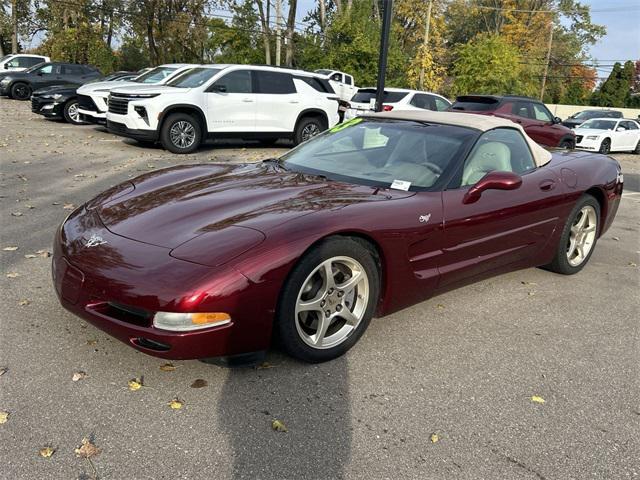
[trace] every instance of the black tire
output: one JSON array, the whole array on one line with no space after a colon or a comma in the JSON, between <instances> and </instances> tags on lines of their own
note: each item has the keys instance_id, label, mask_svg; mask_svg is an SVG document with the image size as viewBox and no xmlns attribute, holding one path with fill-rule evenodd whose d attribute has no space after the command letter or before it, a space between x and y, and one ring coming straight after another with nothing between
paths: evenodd
<instances>
[{"instance_id":1,"label":"black tire","mask_svg":"<svg viewBox=\"0 0 640 480\"><path fill-rule=\"evenodd\" d=\"M296 126L293 139L295 145L302 143L319 134L327 128L326 123L319 117L305 117L299 120Z\"/></svg>"},{"instance_id":2,"label":"black tire","mask_svg":"<svg viewBox=\"0 0 640 480\"><path fill-rule=\"evenodd\" d=\"M611 145L611 140L607 138L602 141L599 149L599 153L604 154L606 154L605 155L610 153Z\"/></svg>"},{"instance_id":3,"label":"black tire","mask_svg":"<svg viewBox=\"0 0 640 480\"><path fill-rule=\"evenodd\" d=\"M332 237L322 241L306 253L292 270L287 279L280 295L276 316L274 331L279 343L289 355L305 362L316 363L331 360L344 354L357 342L367 328L376 309L379 296L380 278L378 263L375 252L362 241L346 237ZM363 315L356 327L348 333L340 343L330 347L318 348L310 346L302 337L298 329L300 327L296 313L296 307L298 296L312 273L325 261L334 257L349 258L358 262L366 274L368 281L368 297ZM334 306L337 317L332 322L327 332L332 328L339 329L343 321L340 317L338 307ZM345 295L342 300L348 309L348 301ZM338 284L335 293L340 294ZM320 289L313 295L320 295ZM354 296L351 301L358 301Z\"/></svg>"},{"instance_id":4,"label":"black tire","mask_svg":"<svg viewBox=\"0 0 640 480\"><path fill-rule=\"evenodd\" d=\"M600 206L597 200L591 195L585 194L579 199L571 212L563 229L561 237L557 247L555 255L551 263L545 266L548 270L565 275L571 275L579 272L588 262L595 248L601 227L600 222ZM592 207L595 211L595 223L596 221L595 235L592 244L588 253L579 265L570 265L568 257L568 249L570 243L571 229L578 217L579 212L586 206Z\"/></svg>"},{"instance_id":5,"label":"black tire","mask_svg":"<svg viewBox=\"0 0 640 480\"><path fill-rule=\"evenodd\" d=\"M199 147L202 139L202 128L199 121L192 115L185 113L175 113L169 115L162 125L160 135L160 140L164 148L172 153L181 154L191 153ZM182 131L186 136L182 139L173 137L171 132L175 127L174 134L179 135ZM180 145L183 140L187 143Z\"/></svg>"},{"instance_id":6,"label":"black tire","mask_svg":"<svg viewBox=\"0 0 640 480\"><path fill-rule=\"evenodd\" d=\"M632 152L633 154L640 155L640 140L639 140L636 145L635 149Z\"/></svg>"},{"instance_id":7,"label":"black tire","mask_svg":"<svg viewBox=\"0 0 640 480\"><path fill-rule=\"evenodd\" d=\"M564 149L570 150L575 148L575 143L573 140L569 139L563 139L560 143L559 148Z\"/></svg>"},{"instance_id":8,"label":"black tire","mask_svg":"<svg viewBox=\"0 0 640 480\"><path fill-rule=\"evenodd\" d=\"M63 111L64 119L69 123L75 125L82 125L87 124L81 120L81 117L77 110L79 103L77 99L70 99L65 105Z\"/></svg>"},{"instance_id":9,"label":"black tire","mask_svg":"<svg viewBox=\"0 0 640 480\"><path fill-rule=\"evenodd\" d=\"M21 82L16 82L11 88L11 98L22 101L27 100L31 97L32 91L31 87L27 83Z\"/></svg>"}]
</instances>

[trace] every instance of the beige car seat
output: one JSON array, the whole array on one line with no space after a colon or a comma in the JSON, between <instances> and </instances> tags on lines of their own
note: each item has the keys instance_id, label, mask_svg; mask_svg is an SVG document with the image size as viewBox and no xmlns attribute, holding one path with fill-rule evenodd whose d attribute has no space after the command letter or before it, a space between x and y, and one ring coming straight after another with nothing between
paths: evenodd
<instances>
[{"instance_id":1,"label":"beige car seat","mask_svg":"<svg viewBox=\"0 0 640 480\"><path fill-rule=\"evenodd\" d=\"M510 161L511 154L510 150L505 144L498 142L488 142L481 145L467 162L464 168L462 179L462 186L471 185L476 183L489 172L494 171L512 171L511 160Z\"/></svg>"}]
</instances>

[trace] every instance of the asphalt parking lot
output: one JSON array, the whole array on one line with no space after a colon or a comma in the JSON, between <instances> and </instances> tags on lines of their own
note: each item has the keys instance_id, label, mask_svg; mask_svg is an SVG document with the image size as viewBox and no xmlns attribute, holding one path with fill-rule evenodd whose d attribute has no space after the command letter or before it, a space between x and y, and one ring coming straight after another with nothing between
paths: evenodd
<instances>
[{"instance_id":1,"label":"asphalt parking lot","mask_svg":"<svg viewBox=\"0 0 640 480\"><path fill-rule=\"evenodd\" d=\"M1 274L0 369L0 412L9 412L3 424L0 416L0 477L8 479L342 479L616 479L640 477L640 306L639 288L640 194L626 194L613 227L600 240L588 266L577 276L563 277L536 268L508 274L442 295L388 317L374 320L359 344L342 358L322 365L303 365L273 350L260 368L230 369L194 361L173 362L173 372L159 369L167 362L135 351L61 309L50 281L50 250L54 230L70 210L111 185L153 169L184 163L257 161L285 150L238 143L212 144L192 155L178 156L113 136L100 127L79 127L48 121L30 112L29 103L0 100L0 244ZM630 186L639 182L640 156L618 155ZM73 453L86 437L101 450L88 461ZM144 386L133 392L127 382L139 377ZM284 423L287 433L271 429L274 418ZM48 446L56 451L45 459L38 450ZM168 404L177 397L183 408L173 410ZM78 371L87 375L73 382Z\"/></svg>"}]
</instances>

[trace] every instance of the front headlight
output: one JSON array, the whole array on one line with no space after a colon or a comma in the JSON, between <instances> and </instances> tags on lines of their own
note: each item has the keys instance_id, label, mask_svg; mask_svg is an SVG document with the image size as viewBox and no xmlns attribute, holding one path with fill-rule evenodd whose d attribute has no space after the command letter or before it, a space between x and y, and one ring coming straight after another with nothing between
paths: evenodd
<instances>
[{"instance_id":1,"label":"front headlight","mask_svg":"<svg viewBox=\"0 0 640 480\"><path fill-rule=\"evenodd\" d=\"M47 98L57 100L63 96L60 94L53 94L51 95L43 95L42 98Z\"/></svg>"},{"instance_id":2,"label":"front headlight","mask_svg":"<svg viewBox=\"0 0 640 480\"><path fill-rule=\"evenodd\" d=\"M153 326L159 329L173 331L190 331L224 325L231 322L231 318L229 314L221 312L195 313L158 312L154 315Z\"/></svg>"},{"instance_id":3,"label":"front headlight","mask_svg":"<svg viewBox=\"0 0 640 480\"><path fill-rule=\"evenodd\" d=\"M597 135L589 135L591 136L587 136L586 139L591 140L598 140L599 136Z\"/></svg>"}]
</instances>

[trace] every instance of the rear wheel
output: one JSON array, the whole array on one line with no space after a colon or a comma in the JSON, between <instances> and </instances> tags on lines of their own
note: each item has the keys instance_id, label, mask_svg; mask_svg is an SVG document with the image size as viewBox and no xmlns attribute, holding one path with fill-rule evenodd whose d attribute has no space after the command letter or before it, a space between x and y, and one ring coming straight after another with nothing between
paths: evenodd
<instances>
[{"instance_id":1,"label":"rear wheel","mask_svg":"<svg viewBox=\"0 0 640 480\"><path fill-rule=\"evenodd\" d=\"M640 155L640 140L638 140L638 141L635 148L632 153L638 155Z\"/></svg>"},{"instance_id":2,"label":"rear wheel","mask_svg":"<svg viewBox=\"0 0 640 480\"><path fill-rule=\"evenodd\" d=\"M86 123L82 121L81 116L78 111L79 105L78 101L76 99L72 99L67 102L64 107L63 114L66 121L71 124L76 125L82 125Z\"/></svg>"},{"instance_id":3,"label":"rear wheel","mask_svg":"<svg viewBox=\"0 0 640 480\"><path fill-rule=\"evenodd\" d=\"M607 138L603 140L601 144L599 149L599 153L603 154L607 154L610 153L611 145L611 140Z\"/></svg>"},{"instance_id":4,"label":"rear wheel","mask_svg":"<svg viewBox=\"0 0 640 480\"><path fill-rule=\"evenodd\" d=\"M305 117L298 122L294 134L294 141L296 145L304 142L316 136L326 129L324 122L319 117Z\"/></svg>"},{"instance_id":5,"label":"rear wheel","mask_svg":"<svg viewBox=\"0 0 640 480\"><path fill-rule=\"evenodd\" d=\"M30 98L32 91L31 87L27 84L22 82L18 82L13 85L11 89L11 97L18 100L26 100Z\"/></svg>"},{"instance_id":6,"label":"rear wheel","mask_svg":"<svg viewBox=\"0 0 640 480\"><path fill-rule=\"evenodd\" d=\"M379 292L379 273L373 253L361 243L353 239L336 237L325 240L309 251L292 270L281 294L276 320L276 332L283 347L292 356L301 360L314 363L333 359L345 353L357 342L368 326L376 308Z\"/></svg>"},{"instance_id":7,"label":"rear wheel","mask_svg":"<svg viewBox=\"0 0 640 480\"><path fill-rule=\"evenodd\" d=\"M191 115L186 113L176 113L170 115L163 124L160 133L160 140L164 148L174 153L183 154L194 152L199 146L202 138L202 129L198 120Z\"/></svg>"},{"instance_id":8,"label":"rear wheel","mask_svg":"<svg viewBox=\"0 0 640 480\"><path fill-rule=\"evenodd\" d=\"M567 275L578 273L586 265L595 247L600 227L600 206L596 199L590 195L584 195L579 199L567 220L553 261L546 267L555 272Z\"/></svg>"}]
</instances>

